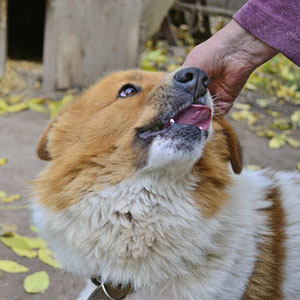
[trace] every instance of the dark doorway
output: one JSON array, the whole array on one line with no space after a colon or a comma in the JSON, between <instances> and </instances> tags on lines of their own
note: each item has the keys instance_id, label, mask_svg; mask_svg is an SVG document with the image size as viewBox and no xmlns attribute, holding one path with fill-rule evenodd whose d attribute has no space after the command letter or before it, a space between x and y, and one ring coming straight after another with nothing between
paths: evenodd
<instances>
[{"instance_id":1,"label":"dark doorway","mask_svg":"<svg viewBox=\"0 0 300 300\"><path fill-rule=\"evenodd\" d=\"M43 52L44 28L45 20L46 0L8 0L8 56L13 59L36 60L42 60Z\"/></svg>"}]
</instances>

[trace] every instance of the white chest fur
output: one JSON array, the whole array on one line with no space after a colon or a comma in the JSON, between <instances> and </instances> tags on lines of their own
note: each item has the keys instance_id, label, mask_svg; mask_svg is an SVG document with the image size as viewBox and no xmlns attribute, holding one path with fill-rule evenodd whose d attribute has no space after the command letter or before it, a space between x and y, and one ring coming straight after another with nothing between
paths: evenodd
<instances>
[{"instance_id":1,"label":"white chest fur","mask_svg":"<svg viewBox=\"0 0 300 300\"><path fill-rule=\"evenodd\" d=\"M139 175L127 181L101 191L92 191L83 197L80 202L62 211L54 213L37 204L33 205L34 221L67 270L89 278L96 275L101 275L103 279L119 283L131 282L137 290L143 290L145 294L168 296L172 299L204 300L217 299L239 299L243 293L245 286L252 271L256 256L256 235L266 231L264 217L256 211L269 205L264 199L264 193L271 183L269 179L257 174L243 171L242 175L234 176L234 184L229 189L230 199L214 218L204 219L190 195L196 181L189 175L184 177L164 174L155 174Z\"/></svg>"}]
</instances>

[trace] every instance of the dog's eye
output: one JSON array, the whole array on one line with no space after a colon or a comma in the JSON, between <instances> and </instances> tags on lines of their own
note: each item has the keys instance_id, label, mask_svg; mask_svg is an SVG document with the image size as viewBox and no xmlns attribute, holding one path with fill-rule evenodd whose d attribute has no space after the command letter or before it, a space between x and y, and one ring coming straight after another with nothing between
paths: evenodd
<instances>
[{"instance_id":1,"label":"dog's eye","mask_svg":"<svg viewBox=\"0 0 300 300\"><path fill-rule=\"evenodd\" d=\"M131 84L127 84L125 85L119 90L118 97L123 98L124 98L128 97L133 96L139 92L140 90L140 88L135 86Z\"/></svg>"}]
</instances>

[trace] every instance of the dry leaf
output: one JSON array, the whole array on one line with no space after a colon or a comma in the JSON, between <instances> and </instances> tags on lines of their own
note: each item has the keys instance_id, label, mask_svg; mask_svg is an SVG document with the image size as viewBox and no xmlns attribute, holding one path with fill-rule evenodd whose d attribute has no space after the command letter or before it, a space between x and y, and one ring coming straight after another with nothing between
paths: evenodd
<instances>
[{"instance_id":1,"label":"dry leaf","mask_svg":"<svg viewBox=\"0 0 300 300\"><path fill-rule=\"evenodd\" d=\"M234 103L234 108L236 108L242 110L250 110L251 106L248 104L238 103Z\"/></svg>"},{"instance_id":2,"label":"dry leaf","mask_svg":"<svg viewBox=\"0 0 300 300\"><path fill-rule=\"evenodd\" d=\"M7 162L7 158L0 158L0 166L2 166L6 164Z\"/></svg>"},{"instance_id":3,"label":"dry leaf","mask_svg":"<svg viewBox=\"0 0 300 300\"><path fill-rule=\"evenodd\" d=\"M38 253L38 257L41 261L50 266L54 268L62 268L60 264L53 258L53 254L49 249L43 248L44 249L39 249Z\"/></svg>"},{"instance_id":4,"label":"dry leaf","mask_svg":"<svg viewBox=\"0 0 300 300\"><path fill-rule=\"evenodd\" d=\"M11 237L1 237L0 239L2 243L6 246L10 248L17 248L21 249L30 250L32 249L30 245L23 239L24 238L18 235L15 235Z\"/></svg>"},{"instance_id":5,"label":"dry leaf","mask_svg":"<svg viewBox=\"0 0 300 300\"><path fill-rule=\"evenodd\" d=\"M18 255L23 257L32 258L37 257L37 251L35 250L28 250L16 248L11 248L13 252L14 252Z\"/></svg>"},{"instance_id":6,"label":"dry leaf","mask_svg":"<svg viewBox=\"0 0 300 300\"><path fill-rule=\"evenodd\" d=\"M248 164L246 165L246 169L253 171L256 171L261 170L261 166L258 165Z\"/></svg>"},{"instance_id":7,"label":"dry leaf","mask_svg":"<svg viewBox=\"0 0 300 300\"><path fill-rule=\"evenodd\" d=\"M3 198L7 196L6 192L2 190L0 190L0 201L2 197Z\"/></svg>"},{"instance_id":8,"label":"dry leaf","mask_svg":"<svg viewBox=\"0 0 300 300\"><path fill-rule=\"evenodd\" d=\"M285 145L286 143L286 137L283 135L277 135L272 138L271 139L269 142L269 147L272 149L277 149Z\"/></svg>"},{"instance_id":9,"label":"dry leaf","mask_svg":"<svg viewBox=\"0 0 300 300\"><path fill-rule=\"evenodd\" d=\"M299 147L300 145L300 141L294 139L290 137L286 137L286 140L288 144L292 147Z\"/></svg>"},{"instance_id":10,"label":"dry leaf","mask_svg":"<svg viewBox=\"0 0 300 300\"><path fill-rule=\"evenodd\" d=\"M17 200L21 199L21 195L18 194L14 194L10 196L1 197L1 202L6 203L11 203L15 201L16 200Z\"/></svg>"},{"instance_id":11,"label":"dry leaf","mask_svg":"<svg viewBox=\"0 0 300 300\"><path fill-rule=\"evenodd\" d=\"M29 228L32 232L37 233L38 233L38 229L33 225L30 225Z\"/></svg>"},{"instance_id":12,"label":"dry leaf","mask_svg":"<svg viewBox=\"0 0 300 300\"><path fill-rule=\"evenodd\" d=\"M13 261L7 260L0 260L0 270L5 271L3 272L14 273L21 273L28 272L29 270L28 268Z\"/></svg>"},{"instance_id":13,"label":"dry leaf","mask_svg":"<svg viewBox=\"0 0 300 300\"><path fill-rule=\"evenodd\" d=\"M13 233L17 231L17 225L15 224L0 223L0 236L5 236L12 235Z\"/></svg>"},{"instance_id":14,"label":"dry leaf","mask_svg":"<svg viewBox=\"0 0 300 300\"><path fill-rule=\"evenodd\" d=\"M44 271L40 271L42 272L36 272L26 277L24 281L24 288L27 293L34 294L44 292L48 288L50 283L49 279L49 275Z\"/></svg>"}]
</instances>

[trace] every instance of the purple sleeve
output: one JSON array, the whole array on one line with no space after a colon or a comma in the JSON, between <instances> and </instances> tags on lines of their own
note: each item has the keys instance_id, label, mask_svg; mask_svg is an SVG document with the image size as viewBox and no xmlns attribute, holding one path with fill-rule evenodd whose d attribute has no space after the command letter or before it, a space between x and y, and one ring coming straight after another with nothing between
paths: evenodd
<instances>
[{"instance_id":1,"label":"purple sleeve","mask_svg":"<svg viewBox=\"0 0 300 300\"><path fill-rule=\"evenodd\" d=\"M241 25L245 29L258 38L279 51L300 67L300 0L249 0L233 17L235 21Z\"/></svg>"}]
</instances>

